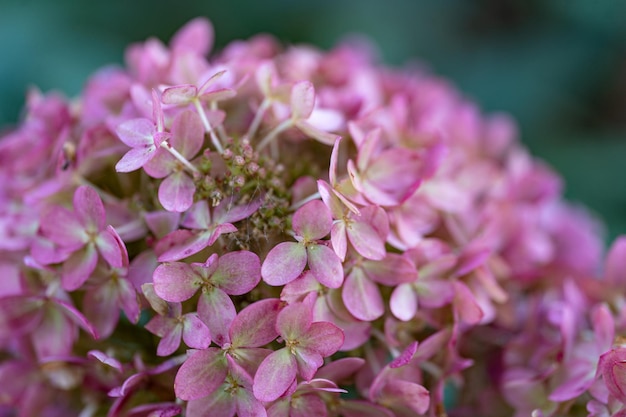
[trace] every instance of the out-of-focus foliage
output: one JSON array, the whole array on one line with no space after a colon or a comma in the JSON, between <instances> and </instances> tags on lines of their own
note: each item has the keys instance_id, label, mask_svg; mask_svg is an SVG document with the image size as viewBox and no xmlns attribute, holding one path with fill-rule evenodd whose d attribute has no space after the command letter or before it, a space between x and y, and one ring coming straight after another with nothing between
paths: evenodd
<instances>
[{"instance_id":1,"label":"out-of-focus foliage","mask_svg":"<svg viewBox=\"0 0 626 417\"><path fill-rule=\"evenodd\" d=\"M217 46L261 32L272 33L285 42L307 42L326 49L347 34L363 33L377 45L382 62L398 66L409 63L429 66L435 72L452 80L487 111L508 111L519 121L523 139L535 154L546 160L564 176L567 196L588 206L608 222L608 238L626 232L626 178L623 161L626 155L626 1L608 0L327 0L308 2L284 0L186 0L182 2L138 0L129 1L79 2L64 0L0 0L0 126L9 126L17 121L28 85L35 85L43 90L58 89L71 96L78 92L91 72L108 63L122 63L125 44L154 35L166 40L185 22L198 15L210 16L217 30Z\"/></svg>"}]
</instances>

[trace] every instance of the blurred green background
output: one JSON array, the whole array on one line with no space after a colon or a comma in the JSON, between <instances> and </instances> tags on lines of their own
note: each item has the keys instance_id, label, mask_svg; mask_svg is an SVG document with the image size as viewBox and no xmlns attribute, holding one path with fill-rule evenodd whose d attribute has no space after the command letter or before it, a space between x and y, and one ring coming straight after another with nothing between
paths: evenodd
<instances>
[{"instance_id":1,"label":"blurred green background","mask_svg":"<svg viewBox=\"0 0 626 417\"><path fill-rule=\"evenodd\" d=\"M382 62L397 67L418 60L431 68L434 73L447 77L487 112L506 111L517 119L521 127L522 139L535 155L545 160L564 176L567 198L586 205L607 223L607 239L626 232L626 0L321 0L309 1L283 0L190 0L168 1L144 0L95 2L62 0L0 0L0 126L7 128L18 120L27 87L34 84L45 91L57 89L70 96L77 94L90 73L103 65L122 62L126 44L153 36L166 40L185 22L198 15L210 17L216 29L216 47L220 48L233 39L242 39L259 32L271 33L286 43L311 43L327 50L344 36L353 33L364 33L378 46Z\"/></svg>"}]
</instances>

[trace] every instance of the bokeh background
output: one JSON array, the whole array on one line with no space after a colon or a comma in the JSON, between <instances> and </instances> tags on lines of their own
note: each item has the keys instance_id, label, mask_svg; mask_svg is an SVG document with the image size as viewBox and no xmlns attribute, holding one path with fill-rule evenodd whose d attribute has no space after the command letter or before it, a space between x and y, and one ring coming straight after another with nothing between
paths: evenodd
<instances>
[{"instance_id":1,"label":"bokeh background","mask_svg":"<svg viewBox=\"0 0 626 417\"><path fill-rule=\"evenodd\" d=\"M0 0L0 129L7 129L18 121L27 87L34 84L44 91L59 90L70 96L78 94L89 74L105 64L122 64L126 44L155 36L166 41L182 25L195 16L204 15L212 20L216 29L216 45L218 49L232 40L246 38L259 32L271 33L286 43L310 43L327 50L344 36L357 33L367 35L379 49L381 61L397 67L419 60L437 74L447 77L487 112L506 111L518 120L524 141L534 154L547 162L564 176L566 197L587 206L607 223L607 240L626 232L626 1L620 0L184 0L81 1L70 0Z\"/></svg>"}]
</instances>

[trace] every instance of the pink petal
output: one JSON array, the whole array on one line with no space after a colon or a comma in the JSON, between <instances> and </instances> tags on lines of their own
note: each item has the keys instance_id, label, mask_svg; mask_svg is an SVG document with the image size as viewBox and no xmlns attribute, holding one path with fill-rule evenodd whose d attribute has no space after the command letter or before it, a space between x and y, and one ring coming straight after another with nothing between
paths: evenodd
<instances>
[{"instance_id":1,"label":"pink petal","mask_svg":"<svg viewBox=\"0 0 626 417\"><path fill-rule=\"evenodd\" d=\"M86 186L81 186L76 189L73 198L73 204L76 217L86 230L93 232L102 230L105 226L105 210L102 201L97 193L92 187Z\"/></svg>"},{"instance_id":2,"label":"pink petal","mask_svg":"<svg viewBox=\"0 0 626 417\"><path fill-rule=\"evenodd\" d=\"M471 290L463 283L457 280L454 284L455 292L454 305L458 315L459 319L468 324L477 324L483 319L484 314Z\"/></svg>"},{"instance_id":3,"label":"pink petal","mask_svg":"<svg viewBox=\"0 0 626 417\"><path fill-rule=\"evenodd\" d=\"M54 298L56 299L51 299L56 305L58 307L63 311L65 316L80 327L87 332L96 340L99 336L95 328L80 311L71 304L63 300L58 299Z\"/></svg>"},{"instance_id":4,"label":"pink petal","mask_svg":"<svg viewBox=\"0 0 626 417\"><path fill-rule=\"evenodd\" d=\"M230 88L219 88L221 89L213 90L209 91L200 95L199 98L202 102L211 102L211 101L215 102L220 101L227 100L236 96L236 91Z\"/></svg>"},{"instance_id":5,"label":"pink petal","mask_svg":"<svg viewBox=\"0 0 626 417\"><path fill-rule=\"evenodd\" d=\"M344 335L340 328L329 322L313 322L305 334L299 338L300 342L298 346L314 351L325 357L332 355L340 349L344 342Z\"/></svg>"},{"instance_id":6,"label":"pink petal","mask_svg":"<svg viewBox=\"0 0 626 417\"><path fill-rule=\"evenodd\" d=\"M114 228L109 225L98 235L95 241L95 244L99 252L109 265L115 268L120 268L128 266L128 255L126 247L120 236Z\"/></svg>"},{"instance_id":7,"label":"pink petal","mask_svg":"<svg viewBox=\"0 0 626 417\"><path fill-rule=\"evenodd\" d=\"M306 249L309 267L318 281L322 284L329 288L339 288L343 282L344 275L342 263L333 250L322 244L316 244L314 245L309 245Z\"/></svg>"},{"instance_id":8,"label":"pink petal","mask_svg":"<svg viewBox=\"0 0 626 417\"><path fill-rule=\"evenodd\" d=\"M177 114L172 123L170 144L186 158L191 159L197 154L202 147L204 140L204 128L201 119L196 112L190 110L186 110Z\"/></svg>"},{"instance_id":9,"label":"pink petal","mask_svg":"<svg viewBox=\"0 0 626 417\"><path fill-rule=\"evenodd\" d=\"M254 395L259 401L273 401L280 397L290 386L295 379L297 370L297 365L295 357L285 347L270 354L260 365L254 377L253 389Z\"/></svg>"},{"instance_id":10,"label":"pink petal","mask_svg":"<svg viewBox=\"0 0 626 417\"><path fill-rule=\"evenodd\" d=\"M307 203L296 211L293 216L293 229L297 235L311 241L320 239L326 236L330 231L333 221L331 213L327 206L320 200L314 200Z\"/></svg>"},{"instance_id":11,"label":"pink petal","mask_svg":"<svg viewBox=\"0 0 626 417\"><path fill-rule=\"evenodd\" d=\"M206 349L211 343L211 335L207 326L199 318L197 314L189 313L184 316L183 329L182 337L186 345L192 348L199 349Z\"/></svg>"},{"instance_id":12,"label":"pink petal","mask_svg":"<svg viewBox=\"0 0 626 417\"><path fill-rule=\"evenodd\" d=\"M236 309L231 299L225 292L218 288L214 287L210 290L202 292L198 301L198 316L207 326L214 342L220 346L222 346L229 341L228 331L236 315Z\"/></svg>"},{"instance_id":13,"label":"pink petal","mask_svg":"<svg viewBox=\"0 0 626 417\"><path fill-rule=\"evenodd\" d=\"M419 278L416 284L419 299L421 306L428 308L438 308L449 303L454 299L455 291L453 282L441 280L421 280Z\"/></svg>"},{"instance_id":14,"label":"pink petal","mask_svg":"<svg viewBox=\"0 0 626 417\"><path fill-rule=\"evenodd\" d=\"M176 171L164 179L159 186L158 195L159 201L166 210L174 212L184 212L192 206L196 188L193 180L182 170L180 171Z\"/></svg>"},{"instance_id":15,"label":"pink petal","mask_svg":"<svg viewBox=\"0 0 626 417\"><path fill-rule=\"evenodd\" d=\"M214 223L233 223L250 217L261 205L261 199L256 199L245 204L238 205L234 205L232 200L224 199L214 210Z\"/></svg>"},{"instance_id":16,"label":"pink petal","mask_svg":"<svg viewBox=\"0 0 626 417\"><path fill-rule=\"evenodd\" d=\"M142 118L140 119L132 119L123 123L117 127L116 132L121 141L130 147L135 148L146 148L154 146L154 141L153 136L156 131L154 123L148 119Z\"/></svg>"},{"instance_id":17,"label":"pink petal","mask_svg":"<svg viewBox=\"0 0 626 417\"><path fill-rule=\"evenodd\" d=\"M159 179L166 177L176 170L177 170L180 164L176 158L168 151L162 147L158 147L151 156L149 161L142 165L144 170L150 177Z\"/></svg>"},{"instance_id":18,"label":"pink petal","mask_svg":"<svg viewBox=\"0 0 626 417\"><path fill-rule=\"evenodd\" d=\"M324 361L321 355L317 352L313 350L298 346L295 353L297 362L298 372L301 377L308 382L312 379L316 372L318 368L323 365Z\"/></svg>"},{"instance_id":19,"label":"pink petal","mask_svg":"<svg viewBox=\"0 0 626 417\"><path fill-rule=\"evenodd\" d=\"M312 322L312 308L308 303L302 302L296 302L285 307L278 313L276 324L276 328L282 337L286 340L298 340L309 328Z\"/></svg>"},{"instance_id":20,"label":"pink petal","mask_svg":"<svg viewBox=\"0 0 626 417\"><path fill-rule=\"evenodd\" d=\"M148 147L140 147L129 150L115 166L116 172L130 172L138 169L145 165L149 161L154 157L156 148L153 144L152 146Z\"/></svg>"},{"instance_id":21,"label":"pink petal","mask_svg":"<svg viewBox=\"0 0 626 417\"><path fill-rule=\"evenodd\" d=\"M613 243L606 258L605 265L605 279L607 283L616 287L622 288L626 287L626 236L619 236Z\"/></svg>"},{"instance_id":22,"label":"pink petal","mask_svg":"<svg viewBox=\"0 0 626 417\"><path fill-rule=\"evenodd\" d=\"M90 276L93 272L95 270L98 258L97 252L93 244L88 244L83 248L75 252L63 263L62 270L62 284L64 289L68 291L73 291L79 288Z\"/></svg>"},{"instance_id":23,"label":"pink petal","mask_svg":"<svg viewBox=\"0 0 626 417\"><path fill-rule=\"evenodd\" d=\"M390 309L394 316L403 321L409 321L414 317L417 311L418 305L417 297L413 289L411 284L405 283L397 286L392 293L390 300Z\"/></svg>"},{"instance_id":24,"label":"pink petal","mask_svg":"<svg viewBox=\"0 0 626 417\"><path fill-rule=\"evenodd\" d=\"M183 226L192 229L209 229L213 223L209 206L207 200L202 200L192 205L185 215L181 223Z\"/></svg>"},{"instance_id":25,"label":"pink petal","mask_svg":"<svg viewBox=\"0 0 626 417\"><path fill-rule=\"evenodd\" d=\"M170 42L171 49L176 52L185 51L193 52L201 56L206 56L212 48L214 37L214 30L210 21L204 17L197 17L186 24L174 34Z\"/></svg>"},{"instance_id":26,"label":"pink petal","mask_svg":"<svg viewBox=\"0 0 626 417\"><path fill-rule=\"evenodd\" d=\"M300 120L295 123L295 125L301 132L310 137L324 144L328 145L332 145L341 137L335 134L329 133L320 129L304 120Z\"/></svg>"},{"instance_id":27,"label":"pink petal","mask_svg":"<svg viewBox=\"0 0 626 417\"><path fill-rule=\"evenodd\" d=\"M344 207L339 199L335 193L335 191L326 181L322 180L317 181L318 190L320 194L322 200L330 210L333 218L338 219L342 218L344 214Z\"/></svg>"},{"instance_id":28,"label":"pink petal","mask_svg":"<svg viewBox=\"0 0 626 417\"><path fill-rule=\"evenodd\" d=\"M278 299L264 299L255 302L249 305L239 312L231 324L229 331L232 346L239 347L261 347L274 340L278 335L276 328L276 321L283 303Z\"/></svg>"},{"instance_id":29,"label":"pink petal","mask_svg":"<svg viewBox=\"0 0 626 417\"><path fill-rule=\"evenodd\" d=\"M407 283L416 281L418 277L417 269L413 263L408 259L400 254L390 253L383 260L377 261L371 261L367 260L363 262L363 269L367 277L373 281L389 286L395 286L403 283Z\"/></svg>"},{"instance_id":30,"label":"pink petal","mask_svg":"<svg viewBox=\"0 0 626 417\"><path fill-rule=\"evenodd\" d=\"M282 242L271 249L262 265L261 274L264 281L268 284L274 286L284 285L296 279L303 271L307 262L307 253L305 248L301 243L287 242Z\"/></svg>"},{"instance_id":31,"label":"pink petal","mask_svg":"<svg viewBox=\"0 0 626 417\"><path fill-rule=\"evenodd\" d=\"M155 291L158 296L167 301L174 302L181 302L190 298L195 294L199 287L198 278L189 265L181 262L176 262L172 263L165 263L158 266L154 272L153 277Z\"/></svg>"},{"instance_id":32,"label":"pink petal","mask_svg":"<svg viewBox=\"0 0 626 417\"><path fill-rule=\"evenodd\" d=\"M347 242L346 223L342 221L333 224L331 228L331 241L333 249L341 261L344 262L347 251Z\"/></svg>"},{"instance_id":33,"label":"pink petal","mask_svg":"<svg viewBox=\"0 0 626 417\"><path fill-rule=\"evenodd\" d=\"M152 333L158 335L161 339L157 347L157 356L168 356L173 353L179 348L183 327L184 326L174 318L159 316L154 316L145 326L145 328Z\"/></svg>"},{"instance_id":34,"label":"pink petal","mask_svg":"<svg viewBox=\"0 0 626 417\"><path fill-rule=\"evenodd\" d=\"M161 98L161 103L169 105L184 105L190 103L197 96L198 90L195 85L187 84L184 84L166 88L163 92Z\"/></svg>"},{"instance_id":35,"label":"pink petal","mask_svg":"<svg viewBox=\"0 0 626 417\"><path fill-rule=\"evenodd\" d=\"M127 279L120 277L117 281L117 290L118 306L121 307L128 320L135 324L138 322L140 313L140 307L138 302L137 293L132 283Z\"/></svg>"},{"instance_id":36,"label":"pink petal","mask_svg":"<svg viewBox=\"0 0 626 417\"><path fill-rule=\"evenodd\" d=\"M107 283L87 292L83 301L83 311L87 317L97 330L101 337L106 338L111 335L118 322L119 316L119 308L117 304L117 298L114 293L113 286Z\"/></svg>"},{"instance_id":37,"label":"pink petal","mask_svg":"<svg viewBox=\"0 0 626 417\"><path fill-rule=\"evenodd\" d=\"M407 365L410 361L416 352L418 344L418 342L414 341L409 344L403 351L399 356L389 363L389 368L398 368Z\"/></svg>"},{"instance_id":38,"label":"pink petal","mask_svg":"<svg viewBox=\"0 0 626 417\"><path fill-rule=\"evenodd\" d=\"M408 408L417 414L423 414L428 410L430 403L430 396L428 391L421 385L411 382L400 380L393 380L388 382L383 389L385 403L390 403L402 407L406 407Z\"/></svg>"},{"instance_id":39,"label":"pink petal","mask_svg":"<svg viewBox=\"0 0 626 417\"><path fill-rule=\"evenodd\" d=\"M84 230L83 226L79 223L77 218L73 212L61 207L54 207L43 215L41 222L41 228L44 235L55 243L75 250L83 246L88 237Z\"/></svg>"},{"instance_id":40,"label":"pink petal","mask_svg":"<svg viewBox=\"0 0 626 417\"><path fill-rule=\"evenodd\" d=\"M158 262L167 262L176 261L188 257L197 253L209 246L223 233L233 232L237 230L233 225L220 225L220 227L212 230L208 230L204 232L196 233L186 230L177 230L164 237L160 242L164 242L169 248L158 256Z\"/></svg>"},{"instance_id":41,"label":"pink petal","mask_svg":"<svg viewBox=\"0 0 626 417\"><path fill-rule=\"evenodd\" d=\"M261 278L261 266L259 258L255 253L248 251L237 251L227 253L219 258L217 270L211 275L211 282L228 294L233 295L241 295L249 292L258 284Z\"/></svg>"},{"instance_id":42,"label":"pink petal","mask_svg":"<svg viewBox=\"0 0 626 417\"><path fill-rule=\"evenodd\" d=\"M383 300L377 285L368 279L360 268L354 268L350 274L346 278L342 290L342 298L348 311L357 319L367 321L372 321L380 317L384 314L384 305Z\"/></svg>"},{"instance_id":43,"label":"pink petal","mask_svg":"<svg viewBox=\"0 0 626 417\"><path fill-rule=\"evenodd\" d=\"M175 378L174 389L177 397L184 400L192 400L207 396L217 389L225 380L227 373L227 363L222 350L215 348L208 349L194 352L181 366Z\"/></svg>"},{"instance_id":44,"label":"pink petal","mask_svg":"<svg viewBox=\"0 0 626 417\"><path fill-rule=\"evenodd\" d=\"M186 407L186 417L211 417L215 416L234 417L236 412L236 404L232 399L231 394L222 387L219 387L207 396L189 401Z\"/></svg>"},{"instance_id":45,"label":"pink petal","mask_svg":"<svg viewBox=\"0 0 626 417\"><path fill-rule=\"evenodd\" d=\"M383 259L386 254L385 243L384 239L381 239L377 231L370 225L366 223L358 221L349 222L346 232L351 244L359 254L368 259L377 260Z\"/></svg>"},{"instance_id":46,"label":"pink petal","mask_svg":"<svg viewBox=\"0 0 626 417\"><path fill-rule=\"evenodd\" d=\"M290 98L291 116L294 121L306 119L310 116L313 110L315 102L315 91L312 83L308 81L301 81L296 83L292 86Z\"/></svg>"},{"instance_id":47,"label":"pink petal","mask_svg":"<svg viewBox=\"0 0 626 417\"><path fill-rule=\"evenodd\" d=\"M178 229L181 214L164 211L156 211L152 212L144 213L144 219L149 229L157 238L161 238L171 232Z\"/></svg>"}]
</instances>

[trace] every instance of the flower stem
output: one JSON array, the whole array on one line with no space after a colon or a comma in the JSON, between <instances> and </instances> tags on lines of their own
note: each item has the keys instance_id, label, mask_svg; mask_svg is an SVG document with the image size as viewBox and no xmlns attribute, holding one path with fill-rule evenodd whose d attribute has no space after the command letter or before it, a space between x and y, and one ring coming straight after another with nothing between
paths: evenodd
<instances>
[{"instance_id":1,"label":"flower stem","mask_svg":"<svg viewBox=\"0 0 626 417\"><path fill-rule=\"evenodd\" d=\"M212 142L216 149L219 153L223 153L223 148L221 144L209 122L204 109L198 99L193 99L193 103L201 119L205 129L205 131L209 133Z\"/></svg>"},{"instance_id":2,"label":"flower stem","mask_svg":"<svg viewBox=\"0 0 626 417\"><path fill-rule=\"evenodd\" d=\"M321 198L321 196L319 192L317 192L313 194L308 196L297 202L296 202L289 207L289 210L295 211L296 210L305 204L313 200L315 200Z\"/></svg>"},{"instance_id":3,"label":"flower stem","mask_svg":"<svg viewBox=\"0 0 626 417\"><path fill-rule=\"evenodd\" d=\"M194 166L182 155L166 141L162 141L160 146L165 149L171 154L187 168L194 174L200 174L199 170Z\"/></svg>"},{"instance_id":4,"label":"flower stem","mask_svg":"<svg viewBox=\"0 0 626 417\"><path fill-rule=\"evenodd\" d=\"M267 109L271 103L269 99L265 98L262 102L258 109L252 122L246 134L246 135L250 141L251 139L256 132L264 116Z\"/></svg>"},{"instance_id":5,"label":"flower stem","mask_svg":"<svg viewBox=\"0 0 626 417\"><path fill-rule=\"evenodd\" d=\"M290 127L293 123L292 119L287 119L278 125L261 140L257 148L257 151L261 151L263 149L279 134Z\"/></svg>"}]
</instances>

